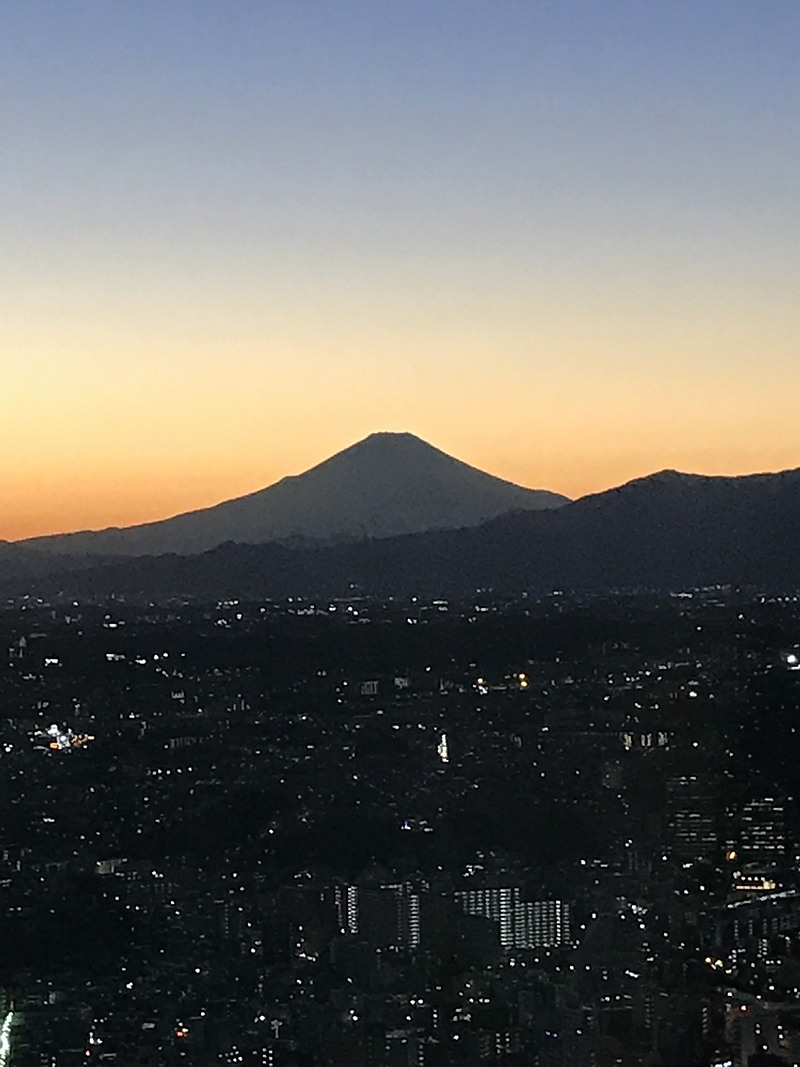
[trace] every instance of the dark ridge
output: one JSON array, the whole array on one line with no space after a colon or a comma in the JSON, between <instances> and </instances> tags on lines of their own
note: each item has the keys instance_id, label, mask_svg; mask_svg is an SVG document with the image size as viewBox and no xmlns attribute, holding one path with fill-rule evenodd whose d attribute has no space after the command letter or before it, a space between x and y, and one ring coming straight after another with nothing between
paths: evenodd
<instances>
[{"instance_id":1,"label":"dark ridge","mask_svg":"<svg viewBox=\"0 0 800 1067\"><path fill-rule=\"evenodd\" d=\"M107 563L103 566L2 583L6 594L32 591L45 596L220 597L347 596L355 591L374 595L463 595L482 587L501 592L600 591L612 589L669 590L715 585L751 585L774 588L800 588L800 469L771 475L719 478L663 472L549 511L511 513L471 529L447 530L310 549L293 549L280 545L225 544L199 556L166 555Z\"/></svg>"}]
</instances>

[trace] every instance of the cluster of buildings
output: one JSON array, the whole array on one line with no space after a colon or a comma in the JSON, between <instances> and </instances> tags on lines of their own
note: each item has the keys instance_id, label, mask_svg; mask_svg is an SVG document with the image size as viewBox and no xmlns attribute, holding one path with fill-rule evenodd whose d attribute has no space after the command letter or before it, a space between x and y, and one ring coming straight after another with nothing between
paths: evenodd
<instances>
[{"instance_id":1,"label":"cluster of buildings","mask_svg":"<svg viewBox=\"0 0 800 1067\"><path fill-rule=\"evenodd\" d=\"M800 878L794 777L800 764L797 598L707 589L689 595L495 601L486 593L469 603L372 601L139 605L10 601L0 613L0 647L7 649L0 685L0 1066L235 1064L308 1067L452 1067L482 1063L547 1067L741 1067L800 1062Z\"/></svg>"}]
</instances>

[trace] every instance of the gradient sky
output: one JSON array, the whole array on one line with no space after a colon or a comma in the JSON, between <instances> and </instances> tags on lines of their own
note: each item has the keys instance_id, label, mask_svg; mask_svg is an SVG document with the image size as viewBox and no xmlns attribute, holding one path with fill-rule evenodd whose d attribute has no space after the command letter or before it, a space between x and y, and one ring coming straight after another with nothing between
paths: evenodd
<instances>
[{"instance_id":1,"label":"gradient sky","mask_svg":"<svg viewBox=\"0 0 800 1067\"><path fill-rule=\"evenodd\" d=\"M0 0L0 538L146 521L253 490L302 470L376 429L410 430L465 461L524 484L580 495L665 467L732 474L800 465L800 4L795 0L552 0Z\"/></svg>"}]
</instances>

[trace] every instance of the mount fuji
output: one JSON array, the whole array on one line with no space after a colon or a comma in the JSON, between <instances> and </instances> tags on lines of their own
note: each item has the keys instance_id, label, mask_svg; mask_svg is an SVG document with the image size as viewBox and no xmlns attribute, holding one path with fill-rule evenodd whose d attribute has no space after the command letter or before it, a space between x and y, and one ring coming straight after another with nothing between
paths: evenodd
<instances>
[{"instance_id":1,"label":"mount fuji","mask_svg":"<svg viewBox=\"0 0 800 1067\"><path fill-rule=\"evenodd\" d=\"M570 500L554 492L525 488L486 473L452 457L409 433L374 433L298 476L289 476L264 489L219 504L158 521L133 526L37 537L7 545L5 549L78 557L109 557L169 554L190 555L205 552L227 542L254 544L280 542L295 548L475 526L509 512L559 508Z\"/></svg>"}]
</instances>

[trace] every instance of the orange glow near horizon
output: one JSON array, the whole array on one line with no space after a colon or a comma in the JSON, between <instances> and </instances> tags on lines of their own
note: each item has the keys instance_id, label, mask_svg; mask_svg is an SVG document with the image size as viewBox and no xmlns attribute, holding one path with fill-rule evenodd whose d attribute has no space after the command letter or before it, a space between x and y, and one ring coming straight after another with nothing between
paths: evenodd
<instances>
[{"instance_id":1,"label":"orange glow near horizon","mask_svg":"<svg viewBox=\"0 0 800 1067\"><path fill-rule=\"evenodd\" d=\"M396 306L379 285L369 301L362 293L360 318L336 291L310 310L296 297L263 308L247 296L245 279L237 290L173 294L172 302L126 308L121 294L115 315L102 315L71 300L71 318L52 327L21 300L0 328L0 344L10 358L0 394L0 537L11 540L51 533L151 521L251 492L305 470L377 430L409 431L465 462L520 484L580 497L665 468L712 474L738 474L800 466L800 421L795 417L800 365L794 356L794 327L800 332L800 313L786 306L768 325L743 292L735 315L728 300L687 324L686 310L646 308L643 294L618 315L587 300L578 308L571 293L532 307L528 292L461 291L446 308L434 307L422 288Z\"/></svg>"},{"instance_id":2,"label":"orange glow near horizon","mask_svg":"<svg viewBox=\"0 0 800 1067\"><path fill-rule=\"evenodd\" d=\"M376 430L408 430L458 459L520 484L579 497L667 467L715 475L799 467L800 218L795 201L800 118L795 9L783 4L763 20L747 5L638 5L591 5L551 4L387 5L109 4L88 0L51 16L41 5L18 5L0 42L3 73L0 304L0 539L152 521L250 492L307 469Z\"/></svg>"},{"instance_id":3,"label":"orange glow near horizon","mask_svg":"<svg viewBox=\"0 0 800 1067\"><path fill-rule=\"evenodd\" d=\"M593 389L590 394L532 418L525 398L498 399L492 413L485 393L474 401L474 421L462 418L463 406L415 412L415 417L406 417L392 404L381 422L369 414L369 396L352 397L337 413L323 407L315 413L279 404L266 425L242 396L240 417L221 427L210 410L167 421L169 432L153 436L137 450L135 436L126 450L110 426L94 435L54 426L50 436L39 432L36 453L6 446L0 477L1 518L0 538L12 541L46 534L154 521L261 489L288 475L298 474L375 430L409 430L446 452L492 474L526 486L554 490L574 499L668 467L695 473L732 475L784 469L800 465L800 445L793 430L791 392L777 399L767 411L753 406L748 420L739 416L747 405L733 396L712 411L702 396L692 402L676 397L672 406L631 416L621 432L622 413ZM212 423L214 432L202 433L203 423Z\"/></svg>"}]
</instances>

